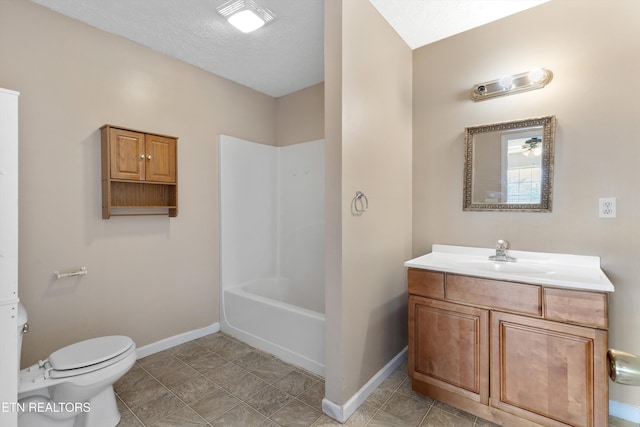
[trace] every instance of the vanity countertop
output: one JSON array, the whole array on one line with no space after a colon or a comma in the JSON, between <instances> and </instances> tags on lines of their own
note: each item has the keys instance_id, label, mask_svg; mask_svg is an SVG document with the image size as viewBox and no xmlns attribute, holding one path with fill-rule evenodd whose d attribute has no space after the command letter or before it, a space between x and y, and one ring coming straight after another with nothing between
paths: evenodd
<instances>
[{"instance_id":1,"label":"vanity countertop","mask_svg":"<svg viewBox=\"0 0 640 427\"><path fill-rule=\"evenodd\" d=\"M444 245L434 244L430 253L405 262L406 267L439 271L458 274L502 280L518 281L527 283L557 287L589 290L604 292L614 292L614 286L601 269L600 264L600 258L596 256L588 256L508 250L508 254L516 258L516 262L489 261L489 256L495 255L495 249Z\"/></svg>"}]
</instances>

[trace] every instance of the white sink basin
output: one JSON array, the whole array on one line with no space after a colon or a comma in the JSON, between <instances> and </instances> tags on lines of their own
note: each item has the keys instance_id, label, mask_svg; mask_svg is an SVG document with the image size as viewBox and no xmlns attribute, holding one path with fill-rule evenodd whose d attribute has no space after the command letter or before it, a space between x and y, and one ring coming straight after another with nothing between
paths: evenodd
<instances>
[{"instance_id":1,"label":"white sink basin","mask_svg":"<svg viewBox=\"0 0 640 427\"><path fill-rule=\"evenodd\" d=\"M513 262L486 261L479 260L475 261L455 261L451 263L461 267L488 272L493 272L517 274L529 274L540 275L553 274L554 270L551 266L539 266L527 265L523 263Z\"/></svg>"},{"instance_id":2,"label":"white sink basin","mask_svg":"<svg viewBox=\"0 0 640 427\"><path fill-rule=\"evenodd\" d=\"M405 262L405 266L410 267L501 280L512 280L526 283L609 292L614 292L614 287L600 267L600 257L593 256L531 252L509 250L509 255L516 258L515 262L490 261L488 256L495 255L495 249L440 245L433 245L431 253L422 256Z\"/></svg>"}]
</instances>

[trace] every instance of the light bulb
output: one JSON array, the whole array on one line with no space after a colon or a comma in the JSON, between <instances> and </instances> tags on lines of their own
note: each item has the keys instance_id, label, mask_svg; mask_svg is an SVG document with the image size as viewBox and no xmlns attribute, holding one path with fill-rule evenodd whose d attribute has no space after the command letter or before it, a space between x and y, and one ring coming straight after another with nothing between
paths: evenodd
<instances>
[{"instance_id":1,"label":"light bulb","mask_svg":"<svg viewBox=\"0 0 640 427\"><path fill-rule=\"evenodd\" d=\"M531 82L536 83L540 81L545 77L545 71L539 68L535 69L531 70L528 75L529 78Z\"/></svg>"},{"instance_id":2,"label":"light bulb","mask_svg":"<svg viewBox=\"0 0 640 427\"><path fill-rule=\"evenodd\" d=\"M500 86L505 89L508 89L512 87L513 83L513 76L509 75L502 77L499 82Z\"/></svg>"},{"instance_id":3,"label":"light bulb","mask_svg":"<svg viewBox=\"0 0 640 427\"><path fill-rule=\"evenodd\" d=\"M248 33L256 30L264 25L265 21L258 16L252 11L248 9L246 9L232 15L228 18L228 22L235 27L244 33Z\"/></svg>"}]
</instances>

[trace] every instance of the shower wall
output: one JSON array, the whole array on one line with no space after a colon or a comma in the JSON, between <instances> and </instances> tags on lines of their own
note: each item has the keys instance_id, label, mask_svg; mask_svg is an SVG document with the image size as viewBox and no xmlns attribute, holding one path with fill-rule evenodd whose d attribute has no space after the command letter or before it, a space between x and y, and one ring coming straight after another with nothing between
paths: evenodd
<instances>
[{"instance_id":1,"label":"shower wall","mask_svg":"<svg viewBox=\"0 0 640 427\"><path fill-rule=\"evenodd\" d=\"M324 141L320 140L281 147L268 146L224 135L220 139L221 280L223 290L260 278L285 277L289 284L289 303L324 314Z\"/></svg>"},{"instance_id":2,"label":"shower wall","mask_svg":"<svg viewBox=\"0 0 640 427\"><path fill-rule=\"evenodd\" d=\"M253 143L224 135L220 137L220 205L221 283L223 287L233 286L259 277L272 277L277 275L277 231L278 225L277 216L277 150L271 146Z\"/></svg>"},{"instance_id":3,"label":"shower wall","mask_svg":"<svg viewBox=\"0 0 640 427\"><path fill-rule=\"evenodd\" d=\"M324 218L325 214L324 201L324 142L320 140L278 148L278 201L277 205L279 225L278 230L278 270L280 275L289 278L292 285L290 298L297 305L324 314L324 298L325 292L324 279L325 275L324 242L325 236Z\"/></svg>"}]
</instances>

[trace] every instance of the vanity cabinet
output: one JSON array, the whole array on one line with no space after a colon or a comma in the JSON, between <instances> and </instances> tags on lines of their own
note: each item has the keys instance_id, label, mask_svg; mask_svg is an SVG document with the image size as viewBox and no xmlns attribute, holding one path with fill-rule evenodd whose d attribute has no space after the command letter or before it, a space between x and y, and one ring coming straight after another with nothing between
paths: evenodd
<instances>
[{"instance_id":1,"label":"vanity cabinet","mask_svg":"<svg viewBox=\"0 0 640 427\"><path fill-rule=\"evenodd\" d=\"M488 404L489 356L489 310L460 305L438 300L416 296L410 296L409 301L410 324L414 324L409 333L413 357L409 358L409 368L414 378L439 387L483 404Z\"/></svg>"},{"instance_id":2,"label":"vanity cabinet","mask_svg":"<svg viewBox=\"0 0 640 427\"><path fill-rule=\"evenodd\" d=\"M606 425L607 401L602 398L607 396L608 379L606 367L607 335L606 331L497 312L493 312L491 322L491 405L512 414L533 420L543 425L585 427ZM600 411L600 419L595 418ZM602 407L596 409L598 402Z\"/></svg>"},{"instance_id":3,"label":"vanity cabinet","mask_svg":"<svg viewBox=\"0 0 640 427\"><path fill-rule=\"evenodd\" d=\"M105 124L101 129L102 151L102 218L107 219L114 215L162 214L172 217L177 216L177 137L147 133Z\"/></svg>"},{"instance_id":4,"label":"vanity cabinet","mask_svg":"<svg viewBox=\"0 0 640 427\"><path fill-rule=\"evenodd\" d=\"M499 424L511 426L584 427L603 427L608 425L608 378L606 361L607 341L607 293L558 288L533 284L489 279L442 272L410 268L408 272L409 302L409 370L414 390Z\"/></svg>"}]
</instances>

